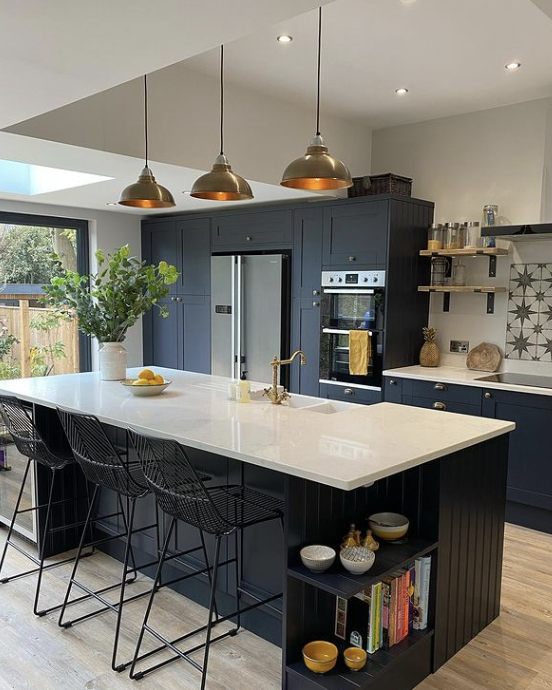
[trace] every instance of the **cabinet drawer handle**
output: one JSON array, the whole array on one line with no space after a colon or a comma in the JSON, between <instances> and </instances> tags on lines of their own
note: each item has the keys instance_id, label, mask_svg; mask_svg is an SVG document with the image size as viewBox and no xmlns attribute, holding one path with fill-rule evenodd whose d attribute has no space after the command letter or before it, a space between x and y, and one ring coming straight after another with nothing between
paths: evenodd
<instances>
[{"instance_id":1,"label":"cabinet drawer handle","mask_svg":"<svg viewBox=\"0 0 552 690\"><path fill-rule=\"evenodd\" d=\"M445 403L438 401L433 403L432 407L437 410L446 411L447 407Z\"/></svg>"},{"instance_id":2,"label":"cabinet drawer handle","mask_svg":"<svg viewBox=\"0 0 552 690\"><path fill-rule=\"evenodd\" d=\"M251 237L253 236L246 236L246 240L247 242L251 242L253 238Z\"/></svg>"},{"instance_id":3,"label":"cabinet drawer handle","mask_svg":"<svg viewBox=\"0 0 552 690\"><path fill-rule=\"evenodd\" d=\"M491 395L493 394L489 392L485 392L484 396L486 399L490 399L494 396Z\"/></svg>"},{"instance_id":4,"label":"cabinet drawer handle","mask_svg":"<svg viewBox=\"0 0 552 690\"><path fill-rule=\"evenodd\" d=\"M320 293L320 291L315 289L312 292L313 296L318 296Z\"/></svg>"},{"instance_id":5,"label":"cabinet drawer handle","mask_svg":"<svg viewBox=\"0 0 552 690\"><path fill-rule=\"evenodd\" d=\"M348 257L349 262L353 262L356 261L356 256L351 255L351 256Z\"/></svg>"},{"instance_id":6,"label":"cabinet drawer handle","mask_svg":"<svg viewBox=\"0 0 552 690\"><path fill-rule=\"evenodd\" d=\"M397 381L393 379L390 379L389 381L389 385L393 386L397 385Z\"/></svg>"},{"instance_id":7,"label":"cabinet drawer handle","mask_svg":"<svg viewBox=\"0 0 552 690\"><path fill-rule=\"evenodd\" d=\"M345 388L344 391L344 395L349 396L354 396L355 394L355 393L354 389L350 388Z\"/></svg>"},{"instance_id":8,"label":"cabinet drawer handle","mask_svg":"<svg viewBox=\"0 0 552 690\"><path fill-rule=\"evenodd\" d=\"M312 304L313 307L319 307L320 303L317 301L313 301Z\"/></svg>"},{"instance_id":9,"label":"cabinet drawer handle","mask_svg":"<svg viewBox=\"0 0 552 690\"><path fill-rule=\"evenodd\" d=\"M446 385L441 383L436 383L434 387L435 390L442 391L446 391L448 390Z\"/></svg>"}]
</instances>

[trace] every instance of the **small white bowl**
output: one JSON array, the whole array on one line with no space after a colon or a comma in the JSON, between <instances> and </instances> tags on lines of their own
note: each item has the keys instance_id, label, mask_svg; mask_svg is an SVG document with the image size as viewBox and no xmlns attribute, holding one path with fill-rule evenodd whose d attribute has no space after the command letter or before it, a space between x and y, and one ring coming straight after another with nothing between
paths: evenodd
<instances>
[{"instance_id":1,"label":"small white bowl","mask_svg":"<svg viewBox=\"0 0 552 690\"><path fill-rule=\"evenodd\" d=\"M159 395L169 386L171 382L170 380L166 380L161 384L133 385L133 381L137 379L126 379L121 382L121 385L133 395L139 397L149 397Z\"/></svg>"},{"instance_id":2,"label":"small white bowl","mask_svg":"<svg viewBox=\"0 0 552 690\"><path fill-rule=\"evenodd\" d=\"M340 559L344 568L352 574L360 575L366 572L371 568L375 561L375 553L372 551L364 547L350 547L343 549L340 553Z\"/></svg>"},{"instance_id":3,"label":"small white bowl","mask_svg":"<svg viewBox=\"0 0 552 690\"><path fill-rule=\"evenodd\" d=\"M323 572L332 566L336 557L336 551L330 547L322 545L310 545L302 548L300 552L301 560L304 566L313 572Z\"/></svg>"},{"instance_id":4,"label":"small white bowl","mask_svg":"<svg viewBox=\"0 0 552 690\"><path fill-rule=\"evenodd\" d=\"M368 517L369 526L375 536L386 541L394 541L402 539L408 531L409 527L409 522L408 518L401 514L389 512L380 512L372 515Z\"/></svg>"}]
</instances>

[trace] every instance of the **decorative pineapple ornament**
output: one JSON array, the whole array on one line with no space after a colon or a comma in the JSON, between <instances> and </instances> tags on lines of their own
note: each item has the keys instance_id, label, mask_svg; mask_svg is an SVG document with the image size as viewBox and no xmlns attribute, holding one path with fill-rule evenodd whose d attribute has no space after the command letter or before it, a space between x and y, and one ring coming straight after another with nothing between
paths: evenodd
<instances>
[{"instance_id":1,"label":"decorative pineapple ornament","mask_svg":"<svg viewBox=\"0 0 552 690\"><path fill-rule=\"evenodd\" d=\"M435 367L439 366L440 354L437 344L435 341L436 335L436 328L424 327L423 329L424 343L421 349L419 361L421 366L426 367Z\"/></svg>"}]
</instances>

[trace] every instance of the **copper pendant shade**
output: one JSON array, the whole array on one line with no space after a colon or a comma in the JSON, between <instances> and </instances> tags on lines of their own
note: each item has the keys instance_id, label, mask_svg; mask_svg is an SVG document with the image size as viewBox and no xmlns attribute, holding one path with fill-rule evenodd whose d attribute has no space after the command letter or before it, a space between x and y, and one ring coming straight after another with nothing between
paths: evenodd
<instances>
[{"instance_id":1,"label":"copper pendant shade","mask_svg":"<svg viewBox=\"0 0 552 690\"><path fill-rule=\"evenodd\" d=\"M224 97L224 46L221 45L220 76L220 152L213 165L211 172L204 174L194 182L190 196L200 199L218 201L235 201L252 199L253 195L250 185L244 178L234 173L227 158L223 152Z\"/></svg>"},{"instance_id":2,"label":"copper pendant shade","mask_svg":"<svg viewBox=\"0 0 552 690\"><path fill-rule=\"evenodd\" d=\"M167 208L176 206L173 196L170 191L156 182L155 178L148 164L148 115L147 92L147 76L144 74L144 100L145 116L144 120L145 128L145 165L141 172L137 182L126 187L122 192L118 203L125 206L141 208Z\"/></svg>"},{"instance_id":3,"label":"copper pendant shade","mask_svg":"<svg viewBox=\"0 0 552 690\"><path fill-rule=\"evenodd\" d=\"M280 185L291 188L318 191L332 190L349 187L353 184L349 170L342 161L330 155L320 133L320 83L322 7L318 9L318 43L316 133L304 156L296 159L289 164L284 172Z\"/></svg>"}]
</instances>

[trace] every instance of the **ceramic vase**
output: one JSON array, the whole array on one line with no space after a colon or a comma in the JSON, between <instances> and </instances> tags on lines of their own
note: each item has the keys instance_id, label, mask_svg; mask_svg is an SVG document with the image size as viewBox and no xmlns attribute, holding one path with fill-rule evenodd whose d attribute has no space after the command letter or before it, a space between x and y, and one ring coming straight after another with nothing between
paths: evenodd
<instances>
[{"instance_id":1,"label":"ceramic vase","mask_svg":"<svg viewBox=\"0 0 552 690\"><path fill-rule=\"evenodd\" d=\"M123 345L119 342L105 342L100 344L99 357L101 380L122 380L126 378L127 358L127 352Z\"/></svg>"}]
</instances>

